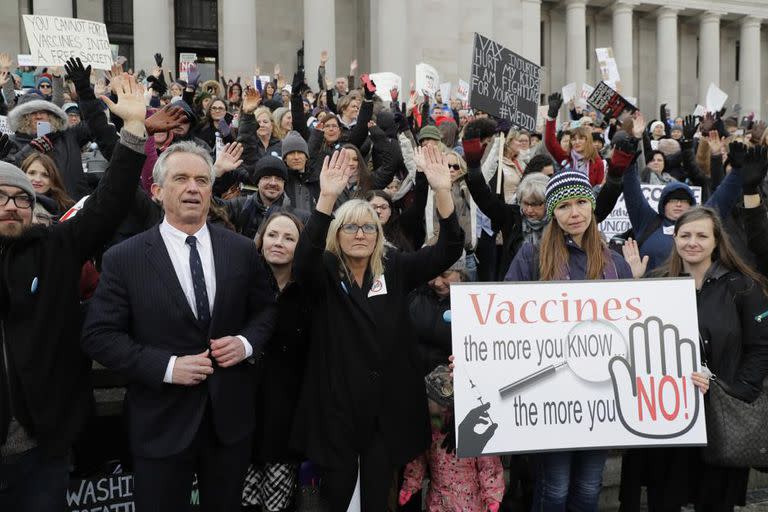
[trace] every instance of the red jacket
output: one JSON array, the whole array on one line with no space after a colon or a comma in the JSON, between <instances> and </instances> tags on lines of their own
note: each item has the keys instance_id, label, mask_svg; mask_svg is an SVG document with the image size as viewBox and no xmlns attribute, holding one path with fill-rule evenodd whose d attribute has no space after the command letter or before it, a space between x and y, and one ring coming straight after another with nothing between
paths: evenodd
<instances>
[{"instance_id":1,"label":"red jacket","mask_svg":"<svg viewBox=\"0 0 768 512\"><path fill-rule=\"evenodd\" d=\"M555 125L555 121L547 119L546 123L545 136L544 140L547 149L550 153L557 161L561 166L565 161L573 166L571 155L561 147L557 139ZM605 170L603 161L599 156L594 159L589 161L588 170L590 184L594 187L603 183L605 178Z\"/></svg>"}]
</instances>

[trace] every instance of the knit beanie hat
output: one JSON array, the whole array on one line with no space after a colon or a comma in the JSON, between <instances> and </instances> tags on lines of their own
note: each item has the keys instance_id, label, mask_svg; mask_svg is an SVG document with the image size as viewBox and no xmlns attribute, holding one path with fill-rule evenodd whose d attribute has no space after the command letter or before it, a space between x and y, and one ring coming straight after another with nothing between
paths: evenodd
<instances>
[{"instance_id":1,"label":"knit beanie hat","mask_svg":"<svg viewBox=\"0 0 768 512\"><path fill-rule=\"evenodd\" d=\"M40 89L39 88L42 83L45 83L49 85L52 85L52 81L49 75L44 74L39 76L36 82L36 88Z\"/></svg>"},{"instance_id":2,"label":"knit beanie hat","mask_svg":"<svg viewBox=\"0 0 768 512\"><path fill-rule=\"evenodd\" d=\"M22 170L10 163L0 161L0 186L9 186L18 188L29 195L35 201L35 192L30 181Z\"/></svg>"},{"instance_id":3,"label":"knit beanie hat","mask_svg":"<svg viewBox=\"0 0 768 512\"><path fill-rule=\"evenodd\" d=\"M442 140L442 135L439 129L435 126L431 125L427 125L422 128L419 132L417 138L417 142L421 143L424 140L430 139L440 141Z\"/></svg>"},{"instance_id":4,"label":"knit beanie hat","mask_svg":"<svg viewBox=\"0 0 768 512\"><path fill-rule=\"evenodd\" d=\"M254 168L254 180L257 185L261 178L268 176L276 176L282 178L283 180L287 180L288 174L287 169L283 161L278 157L270 155L265 155L258 160Z\"/></svg>"},{"instance_id":5,"label":"knit beanie hat","mask_svg":"<svg viewBox=\"0 0 768 512\"><path fill-rule=\"evenodd\" d=\"M292 152L298 151L304 153L309 159L308 151L308 147L307 143L301 135L296 131L290 131L285 137L282 142L282 152L283 158Z\"/></svg>"},{"instance_id":6,"label":"knit beanie hat","mask_svg":"<svg viewBox=\"0 0 768 512\"><path fill-rule=\"evenodd\" d=\"M674 190L665 196L664 201L664 205L671 200L682 200L687 202L692 203L692 198L689 192L682 188Z\"/></svg>"},{"instance_id":7,"label":"knit beanie hat","mask_svg":"<svg viewBox=\"0 0 768 512\"><path fill-rule=\"evenodd\" d=\"M662 121L658 121L658 120L652 123L650 128L651 130L651 132L653 132L657 126L661 126L662 128L664 127L664 123Z\"/></svg>"},{"instance_id":8,"label":"knit beanie hat","mask_svg":"<svg viewBox=\"0 0 768 512\"><path fill-rule=\"evenodd\" d=\"M587 199L591 202L593 211L596 206L596 200L595 195L588 178L583 172L569 170L556 173L552 176L545 190L546 208L547 218L554 218L553 213L555 209L561 202L573 199Z\"/></svg>"},{"instance_id":9,"label":"knit beanie hat","mask_svg":"<svg viewBox=\"0 0 768 512\"><path fill-rule=\"evenodd\" d=\"M676 124L671 127L671 131L678 131L683 132L683 127L680 125Z\"/></svg>"},{"instance_id":10,"label":"knit beanie hat","mask_svg":"<svg viewBox=\"0 0 768 512\"><path fill-rule=\"evenodd\" d=\"M450 369L445 365L439 365L424 378L428 398L442 406L448 407L452 406L454 390L453 385L453 380L450 374Z\"/></svg>"}]
</instances>

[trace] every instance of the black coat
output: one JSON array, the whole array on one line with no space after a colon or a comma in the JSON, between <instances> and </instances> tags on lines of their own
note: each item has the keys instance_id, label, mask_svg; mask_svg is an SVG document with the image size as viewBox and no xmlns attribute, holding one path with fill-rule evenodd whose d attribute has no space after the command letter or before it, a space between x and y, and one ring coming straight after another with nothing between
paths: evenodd
<instances>
[{"instance_id":1,"label":"black coat","mask_svg":"<svg viewBox=\"0 0 768 512\"><path fill-rule=\"evenodd\" d=\"M214 364L214 371L203 383L193 386L166 384L163 380L171 355L182 356L201 353L210 346L210 340L227 336L244 335L257 355L263 350L274 326L276 310L265 272L253 242L228 230L208 224L215 268L216 290L209 329L203 329L189 306L158 227L153 228L113 247L105 253L100 283L91 301L83 331L82 348L93 358L108 368L123 372L129 380L126 402L131 448L136 456L160 458L179 453L190 445L195 436L209 402L215 436L224 446L237 443L251 434L255 425L255 412L252 406L256 374L255 366L248 360L224 369Z\"/></svg>"},{"instance_id":2,"label":"black coat","mask_svg":"<svg viewBox=\"0 0 768 512\"><path fill-rule=\"evenodd\" d=\"M409 297L409 307L410 317L417 340L417 348L421 364L421 370L425 376L440 364L447 364L448 358L452 352L451 324L444 319L445 312L450 310L450 297L441 299L429 286L425 285L412 292Z\"/></svg>"},{"instance_id":3,"label":"black coat","mask_svg":"<svg viewBox=\"0 0 768 512\"><path fill-rule=\"evenodd\" d=\"M34 227L27 230L20 238L0 238L0 299L1 326L8 351L13 385L11 392L15 414L25 428L47 453L62 455L67 452L89 414L92 402L90 375L91 362L80 350L80 336L82 317L79 300L79 285L82 266L88 258L107 242L129 208L132 201L145 156L118 143L108 170L82 210L72 219L48 228ZM0 386L5 386L5 379L0 379Z\"/></svg>"},{"instance_id":4,"label":"black coat","mask_svg":"<svg viewBox=\"0 0 768 512\"><path fill-rule=\"evenodd\" d=\"M410 327L407 296L412 290L449 268L462 254L463 234L454 215L442 220L437 244L411 253L387 252L384 271L385 293L372 291L373 278L368 274L361 289L347 280L336 256L324 250L326 236L332 217L315 211L307 224L296 249L293 275L313 299L312 334L307 370L294 429L294 441L314 463L324 467L343 467L354 463L358 454L367 448L374 433L378 431L383 438L392 464L401 465L412 459L429 446L430 434L425 389L415 350L415 338Z\"/></svg>"},{"instance_id":5,"label":"black coat","mask_svg":"<svg viewBox=\"0 0 768 512\"><path fill-rule=\"evenodd\" d=\"M310 298L299 284L290 281L277 296L277 319L275 329L263 352L258 359L261 370L256 395L256 409L261 416L256 427L254 446L255 459L262 463L298 463L303 460L301 454L290 448L290 427L293 423L297 404L303 381L309 343L311 324Z\"/></svg>"},{"instance_id":6,"label":"black coat","mask_svg":"<svg viewBox=\"0 0 768 512\"><path fill-rule=\"evenodd\" d=\"M762 386L763 379L768 373L768 322L758 322L755 317L768 309L768 299L756 283L740 273L728 270L715 262L708 272L697 296L697 307L700 337L707 352L708 365L717 378L726 382L734 393L744 400L754 400ZM748 479L749 468L728 468L712 466L703 461L701 448L665 448L655 449L629 450L623 459L620 495L623 510L630 512L640 509L640 486L648 485L656 492L656 506L677 507L688 502L728 507L737 504L744 504Z\"/></svg>"}]
</instances>

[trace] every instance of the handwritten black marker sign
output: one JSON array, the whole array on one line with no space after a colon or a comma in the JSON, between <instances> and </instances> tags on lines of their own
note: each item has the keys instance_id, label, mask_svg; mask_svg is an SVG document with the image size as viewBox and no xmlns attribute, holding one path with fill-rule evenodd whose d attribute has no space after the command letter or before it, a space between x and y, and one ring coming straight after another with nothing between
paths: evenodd
<instances>
[{"instance_id":1,"label":"handwritten black marker sign","mask_svg":"<svg viewBox=\"0 0 768 512\"><path fill-rule=\"evenodd\" d=\"M625 111L632 113L638 110L637 108L604 82L601 81L596 87L587 100L588 103L605 115L617 118Z\"/></svg>"},{"instance_id":2,"label":"handwritten black marker sign","mask_svg":"<svg viewBox=\"0 0 768 512\"><path fill-rule=\"evenodd\" d=\"M539 102L541 77L541 67L491 40L475 32L473 51L473 55L469 102L473 108L510 121L513 126L535 132Z\"/></svg>"}]
</instances>

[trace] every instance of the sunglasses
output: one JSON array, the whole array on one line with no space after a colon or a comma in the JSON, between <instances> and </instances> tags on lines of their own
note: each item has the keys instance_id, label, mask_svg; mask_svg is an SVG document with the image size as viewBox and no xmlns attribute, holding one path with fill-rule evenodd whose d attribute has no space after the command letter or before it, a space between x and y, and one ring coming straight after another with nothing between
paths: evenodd
<instances>
[{"instance_id":1,"label":"sunglasses","mask_svg":"<svg viewBox=\"0 0 768 512\"><path fill-rule=\"evenodd\" d=\"M360 225L353 223L349 223L341 225L341 231L347 234L352 235L356 235L360 229L365 234L369 235L377 233L377 226L372 223L368 223Z\"/></svg>"},{"instance_id":2,"label":"sunglasses","mask_svg":"<svg viewBox=\"0 0 768 512\"><path fill-rule=\"evenodd\" d=\"M39 87L41 89L50 89L51 87L51 85L47 84L40 84Z\"/></svg>"},{"instance_id":3,"label":"sunglasses","mask_svg":"<svg viewBox=\"0 0 768 512\"><path fill-rule=\"evenodd\" d=\"M460 165L458 164L448 164L449 169L452 169L457 171L461 169Z\"/></svg>"}]
</instances>

